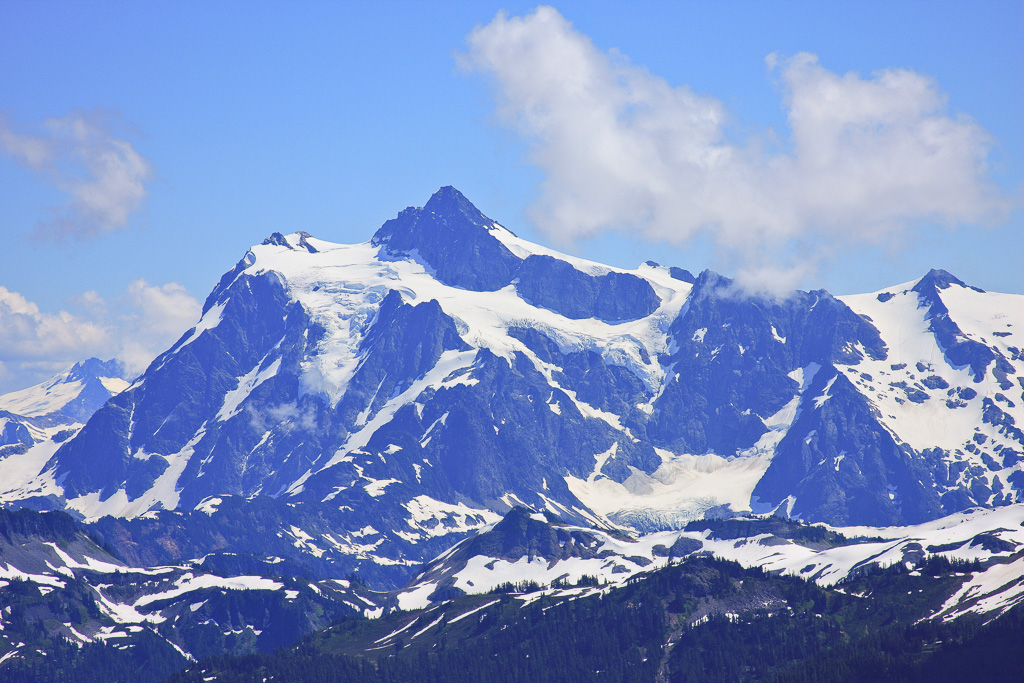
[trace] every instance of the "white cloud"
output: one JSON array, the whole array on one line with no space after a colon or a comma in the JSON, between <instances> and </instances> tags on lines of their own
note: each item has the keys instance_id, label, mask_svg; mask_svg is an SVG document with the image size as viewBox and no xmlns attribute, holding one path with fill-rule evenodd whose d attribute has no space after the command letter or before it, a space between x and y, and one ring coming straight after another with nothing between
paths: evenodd
<instances>
[{"instance_id":1,"label":"white cloud","mask_svg":"<svg viewBox=\"0 0 1024 683\"><path fill-rule=\"evenodd\" d=\"M278 405L256 409L250 405L246 405L246 412L254 429L262 432L278 426L290 432L297 428L307 432L314 432L318 430L318 423L315 413L309 411L303 412L295 401Z\"/></svg>"},{"instance_id":2,"label":"white cloud","mask_svg":"<svg viewBox=\"0 0 1024 683\"><path fill-rule=\"evenodd\" d=\"M106 302L99 293L94 290L88 290L80 294L76 295L71 298L71 303L87 309L91 312L98 314L105 312L107 306Z\"/></svg>"},{"instance_id":3,"label":"white cloud","mask_svg":"<svg viewBox=\"0 0 1024 683\"><path fill-rule=\"evenodd\" d=\"M88 291L72 299L79 312L62 310L55 313L46 312L20 294L0 286L0 393L27 387L38 382L78 361L94 356L105 359L115 357L121 359L130 371L140 373L156 355L167 348L199 319L201 304L179 284L151 285L141 279L131 283L125 294L107 302L96 291Z\"/></svg>"},{"instance_id":4,"label":"white cloud","mask_svg":"<svg viewBox=\"0 0 1024 683\"><path fill-rule=\"evenodd\" d=\"M792 135L782 146L770 144L774 133L740 142L728 139L722 128L727 116L722 102L667 83L617 52L603 52L551 7L541 7L525 17L509 17L503 12L467 36L468 50L458 58L462 67L485 74L493 83L499 118L530 142L530 158L545 174L540 197L530 214L540 228L563 243L610 230L639 233L647 238L681 244L706 233L752 288L763 289L775 281L789 285L808 274L807 264L822 264L847 245L874 244L924 220L948 225L1000 220L1013 206L987 177L990 136L968 116L948 114L946 99L931 79L904 69L881 70L866 78L854 73L839 75L821 66L814 55L768 56L766 61L781 90Z\"/></svg>"},{"instance_id":5,"label":"white cloud","mask_svg":"<svg viewBox=\"0 0 1024 683\"><path fill-rule=\"evenodd\" d=\"M24 166L40 174L69 196L66 206L55 208L52 220L43 222L37 227L36 235L43 238L89 237L126 227L132 214L139 209L147 194L146 184L153 176L152 165L128 141L115 137L109 129L104 115L75 112L64 117L47 119L43 126L42 136L16 132L0 117L0 149Z\"/></svg>"},{"instance_id":6,"label":"white cloud","mask_svg":"<svg viewBox=\"0 0 1024 683\"><path fill-rule=\"evenodd\" d=\"M141 373L153 358L167 348L198 321L201 313L201 303L181 285L173 282L162 285L151 285L141 278L129 285L122 308L126 311L117 322L119 345L116 354L130 371Z\"/></svg>"},{"instance_id":7,"label":"white cloud","mask_svg":"<svg viewBox=\"0 0 1024 683\"><path fill-rule=\"evenodd\" d=\"M75 349L92 356L104 348L108 333L104 326L95 321L81 318L64 311L53 314L42 312L37 305L16 292L0 286L0 338L1 360L7 364L13 361L32 361L63 356L70 349Z\"/></svg>"}]
</instances>

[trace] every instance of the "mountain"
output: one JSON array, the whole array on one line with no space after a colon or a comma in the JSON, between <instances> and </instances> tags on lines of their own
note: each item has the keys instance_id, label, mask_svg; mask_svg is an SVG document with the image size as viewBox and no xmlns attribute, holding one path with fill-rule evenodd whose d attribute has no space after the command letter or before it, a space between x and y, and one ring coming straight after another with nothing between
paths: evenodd
<instances>
[{"instance_id":1,"label":"mountain","mask_svg":"<svg viewBox=\"0 0 1024 683\"><path fill-rule=\"evenodd\" d=\"M898 680L916 681L1017 680L1024 666L1024 656L1017 645L1024 630L1024 610L1020 605L984 619L927 619L973 565L929 558L855 576L831 588L696 553L623 582L604 586L591 576L545 589L529 582L505 583L489 594L452 597L424 609L392 612L368 623L342 622L272 655L217 658L197 663L171 681L246 680L419 681L557 681L776 680L799 681ZM520 530L526 516L510 526Z\"/></svg>"},{"instance_id":2,"label":"mountain","mask_svg":"<svg viewBox=\"0 0 1024 683\"><path fill-rule=\"evenodd\" d=\"M726 277L646 263L632 271L595 264L529 243L484 215L450 186L384 224L366 244L338 245L301 233L272 235L225 274L206 300L200 321L127 388L104 404L75 436L40 458L31 450L10 460L31 473L33 484L2 494L5 503L65 509L79 515L124 556L149 564L178 562L213 552L266 552L303 565L316 576L343 576L352 570L380 589L400 587L425 563L520 504L543 510L580 527L646 532L677 529L704 517L771 512L811 522L879 527L922 523L977 506L1000 507L1020 500L1024 446L1024 296L981 292L943 271L868 295L837 297L819 290L772 298L747 295Z\"/></svg>"},{"instance_id":3,"label":"mountain","mask_svg":"<svg viewBox=\"0 0 1024 683\"><path fill-rule=\"evenodd\" d=\"M331 670L331 680L454 680L487 678L591 681L594 672L606 672L616 680L659 680L681 676L750 678L794 666L820 667L837 658L867 676L880 652L911 670L938 656L949 647L969 657L995 642L1012 641L1020 632L1024 569L1024 504L980 510L914 527L827 529L769 516L693 521L685 529L635 537L566 523L546 513L515 506L502 520L458 544L424 567L411 585L389 594L371 592L355 580L312 580L288 560L221 553L178 565L143 567L122 561L64 512L0 511L0 668L5 680L157 680L189 666L182 680L264 680L315 680L320 666ZM1000 672L1019 671L1019 659L1003 657ZM286 647L304 634L306 639L293 650ZM273 657L250 656L277 650Z\"/></svg>"},{"instance_id":4,"label":"mountain","mask_svg":"<svg viewBox=\"0 0 1024 683\"><path fill-rule=\"evenodd\" d=\"M36 675L53 674L57 680L84 680L81 675L89 660L112 675L125 666L146 680L157 680L197 659L214 654L271 651L343 618L380 613L370 591L344 580L314 582L301 576L278 557L266 561L223 553L180 565L143 567L129 565L101 546L64 512L0 511L0 666L4 661L3 678L8 681L16 672L37 667ZM61 666L68 666L64 676L59 675Z\"/></svg>"},{"instance_id":5,"label":"mountain","mask_svg":"<svg viewBox=\"0 0 1024 683\"><path fill-rule=\"evenodd\" d=\"M59 491L48 478L39 476L43 466L61 444L73 436L83 425L109 398L127 388L129 375L119 361L89 358L37 385L0 396L0 501L22 502Z\"/></svg>"},{"instance_id":6,"label":"mountain","mask_svg":"<svg viewBox=\"0 0 1024 683\"><path fill-rule=\"evenodd\" d=\"M926 561L952 566L965 561L976 562L975 572L937 599L927 617L949 621L965 615L997 616L1024 601L1024 505L1013 505L994 510L976 510L913 526L880 528L810 526L772 516L690 521L683 530L659 532L638 537L568 524L549 515L517 506L498 523L466 539L427 564L409 584L398 591L390 604L403 609L423 609L463 595L490 593L509 583L528 583L552 590L571 585L612 585L631 582L688 557L714 557L775 574L796 576L823 587L833 587L888 568L911 568Z\"/></svg>"},{"instance_id":7,"label":"mountain","mask_svg":"<svg viewBox=\"0 0 1024 683\"><path fill-rule=\"evenodd\" d=\"M70 369L34 386L0 396L0 410L32 421L33 426L47 427L60 424L83 423L112 396L127 388L129 375L121 363L116 360L102 361L96 357L74 364Z\"/></svg>"}]
</instances>

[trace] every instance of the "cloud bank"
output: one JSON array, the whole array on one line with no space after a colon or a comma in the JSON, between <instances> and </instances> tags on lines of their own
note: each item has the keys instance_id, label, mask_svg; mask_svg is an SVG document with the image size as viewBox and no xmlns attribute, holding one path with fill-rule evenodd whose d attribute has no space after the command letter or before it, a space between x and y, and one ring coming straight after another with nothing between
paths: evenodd
<instances>
[{"instance_id":1,"label":"cloud bank","mask_svg":"<svg viewBox=\"0 0 1024 683\"><path fill-rule=\"evenodd\" d=\"M564 244L611 229L683 246L697 235L708 234L750 290L777 290L792 287L843 247L877 243L922 222L948 224L995 222L1004 218L1013 206L988 177L987 161L992 140L970 117L948 113L945 96L930 78L905 69L887 69L867 76L829 72L813 54L769 55L765 61L780 91L791 133L780 145L771 134L740 142L728 139L723 128L728 115L720 101L668 83L615 51L603 52L551 7L541 7L524 18L502 14L470 33L459 65L487 76L493 85L499 119L530 143L530 160L544 172L540 199L531 209L531 218L545 232Z\"/></svg>"},{"instance_id":2,"label":"cloud bank","mask_svg":"<svg viewBox=\"0 0 1024 683\"><path fill-rule=\"evenodd\" d=\"M30 386L66 368L76 362L94 356L106 359L115 357L122 360L131 373L141 373L155 356L167 348L199 319L201 303L176 282L153 286L141 278L131 283L124 294L109 302L94 291L87 291L73 300L75 312L48 313L20 294L0 286L0 393Z\"/></svg>"},{"instance_id":3,"label":"cloud bank","mask_svg":"<svg viewBox=\"0 0 1024 683\"><path fill-rule=\"evenodd\" d=\"M20 133L11 128L4 119L0 117L0 149L23 166L38 173L50 183L68 195L67 204L53 209L53 217L36 228L35 236L42 238L87 238L126 227L132 214L138 210L147 194L146 184L153 176L152 164L138 152L131 143L112 134L103 115L75 112L64 117L48 119L43 123L43 135Z\"/></svg>"}]
</instances>

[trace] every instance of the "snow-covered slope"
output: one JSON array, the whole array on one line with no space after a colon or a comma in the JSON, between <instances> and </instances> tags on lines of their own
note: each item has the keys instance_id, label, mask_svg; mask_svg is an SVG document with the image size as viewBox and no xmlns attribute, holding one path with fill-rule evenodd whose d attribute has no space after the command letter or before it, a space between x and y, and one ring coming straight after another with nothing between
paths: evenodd
<instances>
[{"instance_id":1,"label":"snow-covered slope","mask_svg":"<svg viewBox=\"0 0 1024 683\"><path fill-rule=\"evenodd\" d=\"M201 537L235 550L251 550L269 535L327 573L374 566L394 580L521 503L575 522L658 532L707 515L777 511L807 520L880 526L921 523L977 505L996 506L1018 501L1024 448L1022 392L1024 297L977 292L939 270L907 286L840 300L820 290L772 300L742 296L729 280L707 270L698 276L648 262L632 272L576 259L527 242L484 215L453 188L443 188L421 208L407 208L362 245L338 245L300 233L273 236L251 249L208 296L201 320L128 388L105 404L72 440L34 459L7 502L42 494L91 520L116 516L122 536L159 533L177 538L161 561L170 561ZM257 500L274 513L248 518L244 502ZM219 538L210 528L229 518L234 521Z\"/></svg>"},{"instance_id":2,"label":"snow-covered slope","mask_svg":"<svg viewBox=\"0 0 1024 683\"><path fill-rule=\"evenodd\" d=\"M37 385L0 396L0 501L22 502L35 498L39 504L50 496L59 497L61 491L50 477L41 474L45 464L61 444L71 438L107 399L128 387L127 372L117 360L105 361L92 358L76 364L69 369Z\"/></svg>"},{"instance_id":3,"label":"snow-covered slope","mask_svg":"<svg viewBox=\"0 0 1024 683\"><path fill-rule=\"evenodd\" d=\"M55 422L65 418L71 421L84 422L109 398L128 387L127 374L122 365L116 360L106 361L93 358L76 364L68 370L32 387L0 395L0 411L12 413L25 418L34 418L42 423Z\"/></svg>"},{"instance_id":4,"label":"snow-covered slope","mask_svg":"<svg viewBox=\"0 0 1024 683\"><path fill-rule=\"evenodd\" d=\"M955 561L979 561L983 567L963 574L963 584L931 615L949 620L968 613L995 616L1024 601L1024 505L1017 504L993 510L976 509L919 525L900 527L809 527L770 518L741 518L692 522L682 531L667 531L632 537L564 523L550 516L523 508L514 508L502 521L474 535L427 564L420 574L397 594L396 604L403 609L417 609L463 594L489 593L505 584L532 582L555 593L560 585L576 585L584 576L601 585L618 585L693 554L707 554L771 572L797 576L829 588L873 569L901 566L910 571L924 557L940 557Z\"/></svg>"},{"instance_id":5,"label":"snow-covered slope","mask_svg":"<svg viewBox=\"0 0 1024 683\"><path fill-rule=\"evenodd\" d=\"M872 294L843 297L844 303L873 322L889 349L888 358L841 367L847 378L872 400L883 425L912 451L928 454L946 509L956 509L967 504L997 505L1020 499L1014 494L1020 486L1020 463L1024 458L1024 399L1024 296L984 292L968 286L943 271L933 271L920 280Z\"/></svg>"},{"instance_id":6,"label":"snow-covered slope","mask_svg":"<svg viewBox=\"0 0 1024 683\"><path fill-rule=\"evenodd\" d=\"M191 660L225 652L246 653L258 650L269 651L348 614L380 615L373 592L340 580L314 582L299 578L267 578L268 574L284 575L291 571L279 557L264 563L243 557L220 554L182 565L139 567L128 565L101 548L64 514L0 511L0 657L6 659L30 655L33 640L42 633L77 643L104 642L123 650L156 638Z\"/></svg>"}]
</instances>

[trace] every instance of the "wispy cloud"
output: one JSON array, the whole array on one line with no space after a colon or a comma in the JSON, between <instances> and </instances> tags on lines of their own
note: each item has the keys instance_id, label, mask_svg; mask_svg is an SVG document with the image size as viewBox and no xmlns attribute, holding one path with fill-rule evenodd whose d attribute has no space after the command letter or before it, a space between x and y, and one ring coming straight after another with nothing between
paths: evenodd
<instances>
[{"instance_id":1,"label":"wispy cloud","mask_svg":"<svg viewBox=\"0 0 1024 683\"><path fill-rule=\"evenodd\" d=\"M47 312L21 294L0 286L0 393L29 386L76 362L92 356L121 359L132 373L140 373L157 354L167 348L199 319L201 303L176 282L153 286L140 278L131 283L124 294L109 301L94 291L86 291L71 302L73 311Z\"/></svg>"},{"instance_id":2,"label":"wispy cloud","mask_svg":"<svg viewBox=\"0 0 1024 683\"><path fill-rule=\"evenodd\" d=\"M75 112L63 117L46 119L40 135L18 132L0 117L0 149L25 167L38 173L50 183L68 195L67 204L53 208L53 216L37 225L35 236L48 239L87 238L126 227L133 213L139 209L147 194L146 184L153 178L152 164L128 141L114 136L109 127L110 116L100 113Z\"/></svg>"},{"instance_id":3,"label":"wispy cloud","mask_svg":"<svg viewBox=\"0 0 1024 683\"><path fill-rule=\"evenodd\" d=\"M0 286L0 345L3 362L44 359L64 356L72 348L89 355L99 352L105 344L108 332L101 323L63 311L52 313L42 312L38 305L16 292Z\"/></svg>"},{"instance_id":4,"label":"wispy cloud","mask_svg":"<svg viewBox=\"0 0 1024 683\"><path fill-rule=\"evenodd\" d=\"M1001 221L1014 205L988 177L987 161L992 140L970 116L949 113L945 96L930 78L906 69L887 69L864 77L855 73L837 74L820 65L815 55L767 56L767 65L779 88L790 126L790 137L780 142L770 130L755 139L733 141L723 132L727 114L721 101L694 93L686 86L673 86L615 51L601 51L553 8L541 7L524 18L500 14L469 34L460 66L486 75L493 83L499 119L530 142L530 158L545 174L539 201L532 208L532 219L547 233L565 243L609 230L638 233L647 238L683 245L699 234L709 234L749 289L776 289L793 285L847 246L875 244L924 221L947 225Z\"/></svg>"},{"instance_id":5,"label":"wispy cloud","mask_svg":"<svg viewBox=\"0 0 1024 683\"><path fill-rule=\"evenodd\" d=\"M273 427L281 427L288 431L299 429L308 432L316 432L319 428L318 421L315 413L302 410L297 402L290 402L258 409L253 408L252 405L246 405L245 409L253 428L260 432L264 432Z\"/></svg>"},{"instance_id":6,"label":"wispy cloud","mask_svg":"<svg viewBox=\"0 0 1024 683\"><path fill-rule=\"evenodd\" d=\"M201 313L201 303L187 291L183 285L173 282L162 285L152 285L141 278L130 284L121 302L121 314L111 322L115 334L111 337L116 340L116 356L121 359L129 370L141 373L155 356L169 347L177 338L198 321Z\"/></svg>"}]
</instances>

